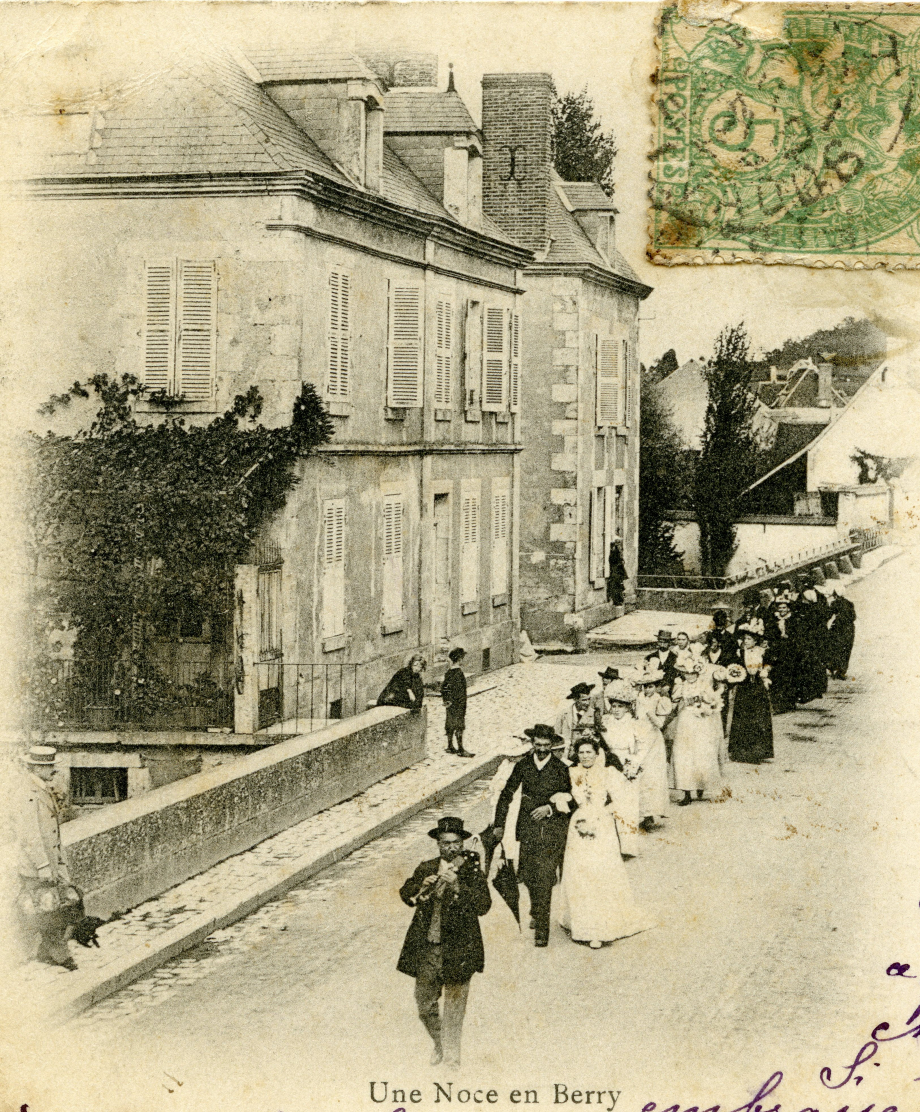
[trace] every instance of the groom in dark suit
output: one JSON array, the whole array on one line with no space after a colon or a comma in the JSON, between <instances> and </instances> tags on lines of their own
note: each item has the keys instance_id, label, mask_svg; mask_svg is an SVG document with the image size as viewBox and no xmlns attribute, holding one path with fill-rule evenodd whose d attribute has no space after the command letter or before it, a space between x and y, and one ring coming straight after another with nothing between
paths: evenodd
<instances>
[{"instance_id":1,"label":"groom in dark suit","mask_svg":"<svg viewBox=\"0 0 920 1112\"><path fill-rule=\"evenodd\" d=\"M495 813L493 835L500 840L513 796L518 788L523 789L515 836L520 844L519 877L528 889L535 932L535 946L548 946L551 894L563 861L569 817L562 801L553 797L572 791L568 766L552 753L552 748L564 746L564 740L550 725L538 724L524 732L532 740L533 750L518 761L499 797Z\"/></svg>"}]
</instances>

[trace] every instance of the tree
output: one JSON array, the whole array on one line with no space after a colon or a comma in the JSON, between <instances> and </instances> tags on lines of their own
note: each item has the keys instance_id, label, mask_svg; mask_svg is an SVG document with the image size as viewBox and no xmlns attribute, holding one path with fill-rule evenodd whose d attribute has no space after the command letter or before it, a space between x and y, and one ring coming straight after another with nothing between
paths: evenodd
<instances>
[{"instance_id":1,"label":"tree","mask_svg":"<svg viewBox=\"0 0 920 1112\"><path fill-rule=\"evenodd\" d=\"M561 97L556 95L552 108L552 157L555 170L566 181L597 182L609 196L613 193L613 162L618 150L613 132L604 132L600 120L595 118L595 105L585 86L580 93L568 93Z\"/></svg>"},{"instance_id":2,"label":"tree","mask_svg":"<svg viewBox=\"0 0 920 1112\"><path fill-rule=\"evenodd\" d=\"M656 383L663 380L679 368L679 364L676 353L674 349L669 349L649 367L648 371L651 381Z\"/></svg>"},{"instance_id":3,"label":"tree","mask_svg":"<svg viewBox=\"0 0 920 1112\"><path fill-rule=\"evenodd\" d=\"M658 379L649 371L642 376L641 387L640 473L639 482L639 571L644 574L683 574L682 554L674 545L674 526L670 518L670 512L685 505L692 489L692 472L678 434L672 423L670 410L656 387Z\"/></svg>"},{"instance_id":4,"label":"tree","mask_svg":"<svg viewBox=\"0 0 920 1112\"><path fill-rule=\"evenodd\" d=\"M744 324L724 328L717 338L713 354L704 367L708 393L704 433L695 472L693 502L699 527L701 572L705 576L723 576L736 547L735 522L744 493L756 475L761 448L754 430L757 399L750 385L755 366L750 359L750 343Z\"/></svg>"}]
</instances>

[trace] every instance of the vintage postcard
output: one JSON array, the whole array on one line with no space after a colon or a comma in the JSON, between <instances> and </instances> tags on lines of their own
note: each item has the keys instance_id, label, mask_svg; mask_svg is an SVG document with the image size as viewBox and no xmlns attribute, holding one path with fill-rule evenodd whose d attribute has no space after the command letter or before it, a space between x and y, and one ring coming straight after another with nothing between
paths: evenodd
<instances>
[{"instance_id":1,"label":"vintage postcard","mask_svg":"<svg viewBox=\"0 0 920 1112\"><path fill-rule=\"evenodd\" d=\"M0 1109L24 1112L517 1112L917 1112L920 1097L920 906L917 612L920 601L920 314L918 147L920 7L613 3L51 3L0 4L0 239L2 723Z\"/></svg>"}]
</instances>

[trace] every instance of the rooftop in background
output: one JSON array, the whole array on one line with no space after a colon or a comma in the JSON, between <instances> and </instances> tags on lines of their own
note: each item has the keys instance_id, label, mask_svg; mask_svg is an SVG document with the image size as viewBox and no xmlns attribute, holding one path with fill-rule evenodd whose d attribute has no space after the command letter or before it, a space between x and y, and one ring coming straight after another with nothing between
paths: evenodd
<instances>
[{"instance_id":1,"label":"rooftop in background","mask_svg":"<svg viewBox=\"0 0 920 1112\"><path fill-rule=\"evenodd\" d=\"M562 182L557 185L563 192L571 211L604 211L615 213L619 211L612 200L605 192L600 185L594 182Z\"/></svg>"},{"instance_id":2,"label":"rooftop in background","mask_svg":"<svg viewBox=\"0 0 920 1112\"><path fill-rule=\"evenodd\" d=\"M358 57L350 52L316 51L303 47L281 47L274 45L244 48L246 56L259 72L264 82L334 81L363 80L379 81L377 75Z\"/></svg>"},{"instance_id":3,"label":"rooftop in background","mask_svg":"<svg viewBox=\"0 0 920 1112\"><path fill-rule=\"evenodd\" d=\"M387 93L385 102L384 133L462 133L479 132L464 102L455 91L442 91L430 88L406 89L396 88Z\"/></svg>"}]
</instances>

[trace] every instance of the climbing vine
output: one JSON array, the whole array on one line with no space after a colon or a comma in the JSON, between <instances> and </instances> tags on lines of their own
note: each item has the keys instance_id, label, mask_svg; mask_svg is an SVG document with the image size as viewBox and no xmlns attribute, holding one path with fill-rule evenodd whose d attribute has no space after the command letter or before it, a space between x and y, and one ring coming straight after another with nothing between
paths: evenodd
<instances>
[{"instance_id":1,"label":"climbing vine","mask_svg":"<svg viewBox=\"0 0 920 1112\"><path fill-rule=\"evenodd\" d=\"M295 401L289 425L271 428L260 423L264 400L256 386L237 396L228 410L205 424L191 423L174 409L155 416L138 413L136 402L145 389L133 375L114 379L100 373L49 399L41 412L53 421L94 399L97 406L89 424L74 433L49 432L31 439L30 533L35 584L33 661L45 653L49 628L63 619L75 632L74 661L124 661L136 668L149 656L151 640L165 628L174 628L177 615L198 611L232 622L232 582L235 565L243 562L269 520L281 510L301 474L299 462L332 437L333 426L313 386L306 383ZM49 692L36 662L31 670L32 707L53 716L55 692Z\"/></svg>"}]
</instances>

